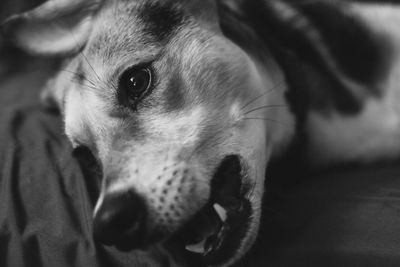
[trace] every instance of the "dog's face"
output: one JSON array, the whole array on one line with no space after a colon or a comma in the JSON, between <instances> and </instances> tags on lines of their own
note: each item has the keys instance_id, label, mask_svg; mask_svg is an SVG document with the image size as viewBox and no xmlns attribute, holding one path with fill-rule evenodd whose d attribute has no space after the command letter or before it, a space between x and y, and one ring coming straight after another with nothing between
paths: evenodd
<instances>
[{"instance_id":1,"label":"dog's face","mask_svg":"<svg viewBox=\"0 0 400 267\"><path fill-rule=\"evenodd\" d=\"M102 165L103 177L101 194L95 210L94 225L95 238L104 243L126 250L144 247L173 237L183 247L202 256L208 264L224 265L234 261L250 247L257 235L266 164L270 151L268 146L267 121L263 119L269 100L265 90L277 84L280 76L274 74L261 76L256 63L240 48L223 36L219 28L215 7L206 1L197 3L152 1L109 1L104 4L90 22L91 28L82 50L69 60L51 86L61 88L58 98L64 116L66 133L74 146L87 146Z\"/></svg>"},{"instance_id":2,"label":"dog's face","mask_svg":"<svg viewBox=\"0 0 400 267\"><path fill-rule=\"evenodd\" d=\"M205 24L181 10L158 3L151 4L140 2L133 4L118 2L98 14L87 46L82 52L86 57L78 56L65 68L75 73L75 82L65 94L65 122L67 135L74 144L88 146L97 156L103 167L104 178L102 191L95 213L95 234L101 241L115 245L122 249L141 247L167 238L189 223L183 243L191 250L203 254L214 264L221 264L236 258L238 251L244 251L254 239L257 228L267 154L266 124L264 120L251 120L250 109L268 104L262 97L254 103L249 102L262 95L265 86L259 75L252 60L240 49L221 35L213 25ZM157 16L170 17L171 21L161 21ZM121 198L133 204L121 203Z\"/></svg>"}]
</instances>

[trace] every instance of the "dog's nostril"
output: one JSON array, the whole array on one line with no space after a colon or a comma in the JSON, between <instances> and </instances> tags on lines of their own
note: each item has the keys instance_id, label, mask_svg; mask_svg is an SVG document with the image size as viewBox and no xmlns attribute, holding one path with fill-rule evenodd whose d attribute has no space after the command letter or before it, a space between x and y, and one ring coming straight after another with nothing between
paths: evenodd
<instances>
[{"instance_id":1,"label":"dog's nostril","mask_svg":"<svg viewBox=\"0 0 400 267\"><path fill-rule=\"evenodd\" d=\"M94 227L93 232L95 240L107 245L116 245L124 249L132 249L141 246L144 238L145 226L146 208L143 200L136 194L129 192L123 192L125 193L111 194L107 195L104 199L94 218Z\"/></svg>"}]
</instances>

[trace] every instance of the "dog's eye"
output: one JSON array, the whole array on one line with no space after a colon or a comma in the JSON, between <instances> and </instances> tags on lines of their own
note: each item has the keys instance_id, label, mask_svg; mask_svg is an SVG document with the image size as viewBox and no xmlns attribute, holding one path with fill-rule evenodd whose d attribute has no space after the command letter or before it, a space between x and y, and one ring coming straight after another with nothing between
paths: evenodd
<instances>
[{"instance_id":1,"label":"dog's eye","mask_svg":"<svg viewBox=\"0 0 400 267\"><path fill-rule=\"evenodd\" d=\"M119 84L120 96L120 100L124 103L131 106L135 106L140 99L144 97L144 96L148 91L151 86L152 82L152 73L150 69L146 67L140 68L133 68L129 69L123 73L120 79Z\"/></svg>"}]
</instances>

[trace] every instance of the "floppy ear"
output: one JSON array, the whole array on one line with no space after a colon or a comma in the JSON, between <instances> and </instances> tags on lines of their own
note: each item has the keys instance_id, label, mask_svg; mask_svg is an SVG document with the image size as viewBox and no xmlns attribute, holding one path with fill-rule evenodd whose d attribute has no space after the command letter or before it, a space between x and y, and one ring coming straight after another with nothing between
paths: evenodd
<instances>
[{"instance_id":1,"label":"floppy ear","mask_svg":"<svg viewBox=\"0 0 400 267\"><path fill-rule=\"evenodd\" d=\"M294 87L305 82L307 92L302 91L297 96L308 93L308 100L311 107L324 108L331 106L345 112L357 112L361 107L365 98L371 96L376 97L381 94L380 81L388 66L387 53L384 38L371 29L367 25L354 11L354 6L344 1L304 0L255 0L251 1L243 1L249 22L262 40L273 47L273 51L287 73L288 79L295 82Z\"/></svg>"},{"instance_id":2,"label":"floppy ear","mask_svg":"<svg viewBox=\"0 0 400 267\"><path fill-rule=\"evenodd\" d=\"M31 53L51 55L56 54L66 54L76 52L86 43L88 35L91 29L91 25L92 15L97 11L101 4L102 0L49 0L40 6L30 11L17 15L11 17L3 23L1 27L5 38L14 42L15 44Z\"/></svg>"}]
</instances>

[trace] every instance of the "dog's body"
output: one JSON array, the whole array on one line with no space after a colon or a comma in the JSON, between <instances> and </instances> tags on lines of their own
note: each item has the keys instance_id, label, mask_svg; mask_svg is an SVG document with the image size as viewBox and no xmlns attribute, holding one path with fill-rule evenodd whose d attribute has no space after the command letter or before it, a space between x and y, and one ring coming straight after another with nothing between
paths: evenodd
<instances>
[{"instance_id":1,"label":"dog's body","mask_svg":"<svg viewBox=\"0 0 400 267\"><path fill-rule=\"evenodd\" d=\"M347 162L352 161L369 162L381 159L392 159L399 155L400 146L398 141L400 136L399 126L400 98L399 86L400 82L400 36L396 25L400 24L400 15L397 7L370 5L355 6L355 11L363 17L370 28L380 34L383 42L387 41L391 47L387 49L390 54L390 68L383 74L378 86L382 92L379 97L364 97L362 110L353 116L343 116L334 113L328 118L318 113L310 114L308 122L309 139L311 143L310 155L321 161L328 162Z\"/></svg>"},{"instance_id":2,"label":"dog's body","mask_svg":"<svg viewBox=\"0 0 400 267\"><path fill-rule=\"evenodd\" d=\"M5 33L22 46L37 53L70 54L59 74L50 83L44 94L45 99L57 104L64 116L67 135L74 146L88 146L101 164L104 176L102 190L95 212L95 236L99 241L125 249L147 246L174 236L190 250L203 255L206 264L226 266L232 264L249 249L257 236L266 167L271 157L278 157L294 147L314 166L353 161L366 162L397 157L400 153L400 29L400 7L388 4L374 4L313 1L216 1L209 0L153 1L72 1L52 0L32 12L14 18L5 24Z\"/></svg>"}]
</instances>

